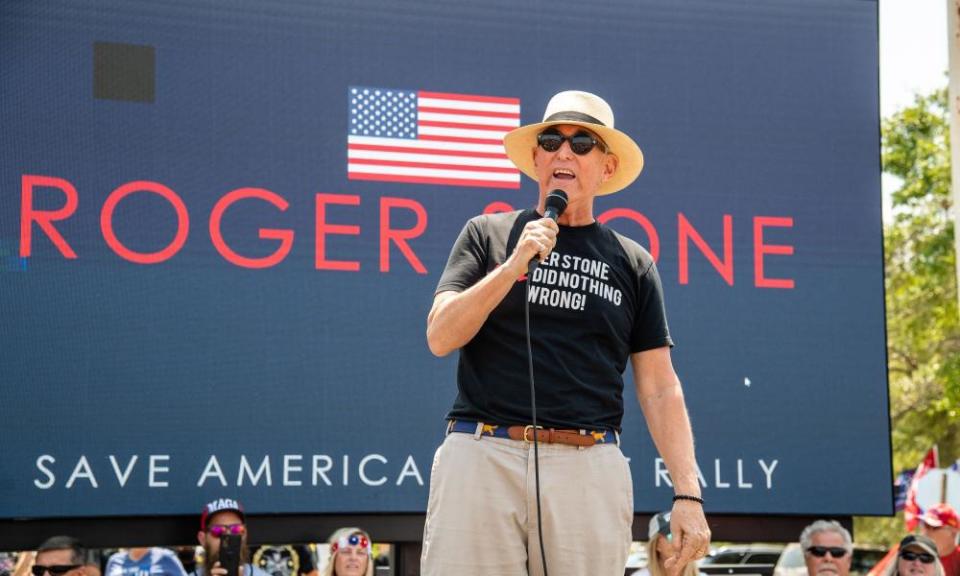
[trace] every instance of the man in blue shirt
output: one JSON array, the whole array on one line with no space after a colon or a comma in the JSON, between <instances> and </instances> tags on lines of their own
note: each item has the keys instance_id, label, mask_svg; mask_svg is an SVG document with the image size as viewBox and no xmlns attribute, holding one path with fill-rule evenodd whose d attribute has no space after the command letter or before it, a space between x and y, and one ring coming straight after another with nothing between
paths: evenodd
<instances>
[{"instance_id":1,"label":"man in blue shirt","mask_svg":"<svg viewBox=\"0 0 960 576\"><path fill-rule=\"evenodd\" d=\"M154 547L156 548L133 548L113 554L108 560L105 571L105 576L186 576L186 572L175 553L167 549Z\"/></svg>"}]
</instances>

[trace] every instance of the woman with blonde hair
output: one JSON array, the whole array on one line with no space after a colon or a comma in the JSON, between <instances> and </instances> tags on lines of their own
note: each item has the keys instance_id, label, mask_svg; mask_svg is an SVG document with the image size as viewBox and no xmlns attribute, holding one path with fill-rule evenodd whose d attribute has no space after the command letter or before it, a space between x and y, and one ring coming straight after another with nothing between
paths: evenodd
<instances>
[{"instance_id":1,"label":"woman with blonde hair","mask_svg":"<svg viewBox=\"0 0 960 576\"><path fill-rule=\"evenodd\" d=\"M372 554L372 542L368 534L359 528L341 528L332 534L328 541L330 549L330 557L322 576L374 576L374 564Z\"/></svg>"},{"instance_id":2,"label":"woman with blonde hair","mask_svg":"<svg viewBox=\"0 0 960 576\"><path fill-rule=\"evenodd\" d=\"M911 534L901 540L895 561L890 564L885 576L944 576L945 572L939 558L935 542L927 536Z\"/></svg>"},{"instance_id":3,"label":"woman with blonde hair","mask_svg":"<svg viewBox=\"0 0 960 576\"><path fill-rule=\"evenodd\" d=\"M633 573L633 576L666 576L667 572L664 564L667 558L673 556L675 552L673 548L670 524L670 512L661 512L651 518L648 531L647 556L647 567ZM690 561L679 576L698 576L699 573L696 562Z\"/></svg>"}]
</instances>

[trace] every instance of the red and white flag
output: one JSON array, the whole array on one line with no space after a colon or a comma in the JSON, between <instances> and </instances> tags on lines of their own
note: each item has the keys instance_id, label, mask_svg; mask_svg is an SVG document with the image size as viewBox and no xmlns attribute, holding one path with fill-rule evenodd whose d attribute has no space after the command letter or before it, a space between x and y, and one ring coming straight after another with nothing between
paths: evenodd
<instances>
[{"instance_id":1,"label":"red and white flag","mask_svg":"<svg viewBox=\"0 0 960 576\"><path fill-rule=\"evenodd\" d=\"M913 477L907 493L906 500L904 507L904 516L906 529L909 533L915 529L924 511L919 505L917 501L917 494L920 481L929 471L938 467L938 451L936 446L930 449L917 469Z\"/></svg>"},{"instance_id":2,"label":"red and white flag","mask_svg":"<svg viewBox=\"0 0 960 576\"><path fill-rule=\"evenodd\" d=\"M520 125L520 100L516 98L363 87L350 87L348 91L348 134L347 171L349 179L515 189L520 187L520 172L507 157L502 141L505 134Z\"/></svg>"}]
</instances>

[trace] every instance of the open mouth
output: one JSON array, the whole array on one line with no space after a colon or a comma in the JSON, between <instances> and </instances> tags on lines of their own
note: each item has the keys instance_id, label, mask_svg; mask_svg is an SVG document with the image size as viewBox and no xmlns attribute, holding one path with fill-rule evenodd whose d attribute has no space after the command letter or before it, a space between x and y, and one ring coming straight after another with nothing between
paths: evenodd
<instances>
[{"instance_id":1,"label":"open mouth","mask_svg":"<svg viewBox=\"0 0 960 576\"><path fill-rule=\"evenodd\" d=\"M571 170L565 169L556 169L553 173L553 178L560 180L572 180L576 178L575 174Z\"/></svg>"}]
</instances>

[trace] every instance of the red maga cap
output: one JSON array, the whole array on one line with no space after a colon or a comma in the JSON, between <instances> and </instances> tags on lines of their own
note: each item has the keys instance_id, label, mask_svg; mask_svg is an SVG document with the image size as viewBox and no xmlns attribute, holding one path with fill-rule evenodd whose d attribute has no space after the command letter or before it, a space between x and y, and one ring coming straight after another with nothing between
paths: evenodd
<instances>
[{"instance_id":1,"label":"red maga cap","mask_svg":"<svg viewBox=\"0 0 960 576\"><path fill-rule=\"evenodd\" d=\"M236 512L245 522L245 515L239 502L234 499L228 498L219 498L208 503L204 506L201 517L201 530L206 531L209 518L217 513L224 511L231 511Z\"/></svg>"}]
</instances>

